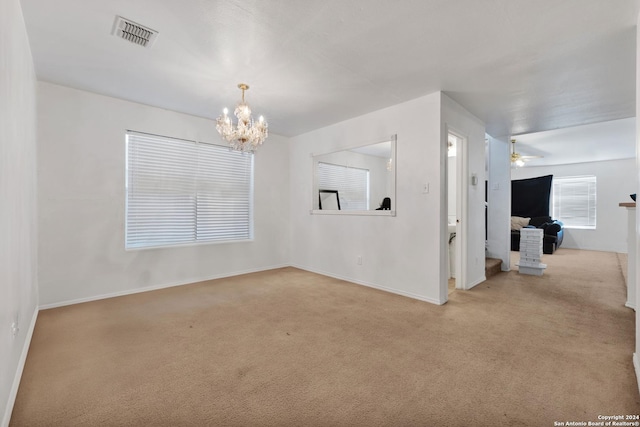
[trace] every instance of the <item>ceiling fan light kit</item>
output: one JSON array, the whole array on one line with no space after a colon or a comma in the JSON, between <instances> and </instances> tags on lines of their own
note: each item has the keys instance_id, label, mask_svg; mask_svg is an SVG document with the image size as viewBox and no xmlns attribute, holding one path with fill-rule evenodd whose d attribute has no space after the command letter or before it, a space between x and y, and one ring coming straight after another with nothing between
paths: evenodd
<instances>
[{"instance_id":1,"label":"ceiling fan light kit","mask_svg":"<svg viewBox=\"0 0 640 427\"><path fill-rule=\"evenodd\" d=\"M521 167L525 165L525 162L532 159L541 158L544 156L524 156L520 154L515 151L515 147L516 139L511 139L512 148L510 157L511 163L513 167Z\"/></svg>"}]
</instances>

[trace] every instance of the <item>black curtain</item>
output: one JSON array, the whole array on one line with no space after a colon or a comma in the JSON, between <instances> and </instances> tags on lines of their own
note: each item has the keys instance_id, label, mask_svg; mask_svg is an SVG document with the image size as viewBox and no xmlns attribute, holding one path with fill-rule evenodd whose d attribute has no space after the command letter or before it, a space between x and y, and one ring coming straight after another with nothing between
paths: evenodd
<instances>
[{"instance_id":1,"label":"black curtain","mask_svg":"<svg viewBox=\"0 0 640 427\"><path fill-rule=\"evenodd\" d=\"M534 218L537 217L550 216L549 212L550 208L550 195L553 175L548 175L539 177L511 181L511 215L514 216Z\"/></svg>"}]
</instances>

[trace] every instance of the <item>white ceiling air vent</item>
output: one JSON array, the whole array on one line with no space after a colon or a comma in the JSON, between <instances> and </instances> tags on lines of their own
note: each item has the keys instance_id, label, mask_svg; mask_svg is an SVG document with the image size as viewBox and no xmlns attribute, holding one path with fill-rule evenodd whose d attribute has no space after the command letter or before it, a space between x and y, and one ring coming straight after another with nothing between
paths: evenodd
<instances>
[{"instance_id":1,"label":"white ceiling air vent","mask_svg":"<svg viewBox=\"0 0 640 427\"><path fill-rule=\"evenodd\" d=\"M119 16L116 16L112 33L114 35L141 46L148 48L152 46L157 36L158 32L129 20Z\"/></svg>"}]
</instances>

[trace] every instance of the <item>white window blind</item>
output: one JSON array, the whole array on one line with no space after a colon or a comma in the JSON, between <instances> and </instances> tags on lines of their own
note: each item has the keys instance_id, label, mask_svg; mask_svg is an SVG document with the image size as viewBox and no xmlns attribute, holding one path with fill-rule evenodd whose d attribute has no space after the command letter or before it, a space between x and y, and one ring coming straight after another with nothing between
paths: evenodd
<instances>
[{"instance_id":1,"label":"white window blind","mask_svg":"<svg viewBox=\"0 0 640 427\"><path fill-rule=\"evenodd\" d=\"M147 134L127 132L126 147L126 216L125 239L127 248L136 248L207 242L247 240L252 238L253 154L231 151L225 147Z\"/></svg>"},{"instance_id":2,"label":"white window blind","mask_svg":"<svg viewBox=\"0 0 640 427\"><path fill-rule=\"evenodd\" d=\"M553 218L562 221L565 227L572 228L577 228L596 229L596 176L580 176L578 177L561 177L553 179Z\"/></svg>"},{"instance_id":3,"label":"white window blind","mask_svg":"<svg viewBox=\"0 0 640 427\"><path fill-rule=\"evenodd\" d=\"M338 194L341 210L368 210L369 204L369 170L320 162L318 164L318 188L321 190L337 190Z\"/></svg>"}]
</instances>

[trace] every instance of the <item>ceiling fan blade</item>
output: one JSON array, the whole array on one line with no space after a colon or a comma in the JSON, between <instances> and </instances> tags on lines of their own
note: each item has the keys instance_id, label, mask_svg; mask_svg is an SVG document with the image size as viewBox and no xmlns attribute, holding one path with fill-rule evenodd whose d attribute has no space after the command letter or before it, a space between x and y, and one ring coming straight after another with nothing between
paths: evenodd
<instances>
[{"instance_id":1,"label":"ceiling fan blade","mask_svg":"<svg viewBox=\"0 0 640 427\"><path fill-rule=\"evenodd\" d=\"M522 155L515 150L515 146L516 140L511 138L511 152L510 159L513 167L522 166L524 161L525 162L535 159L542 158L545 156L535 155Z\"/></svg>"}]
</instances>

